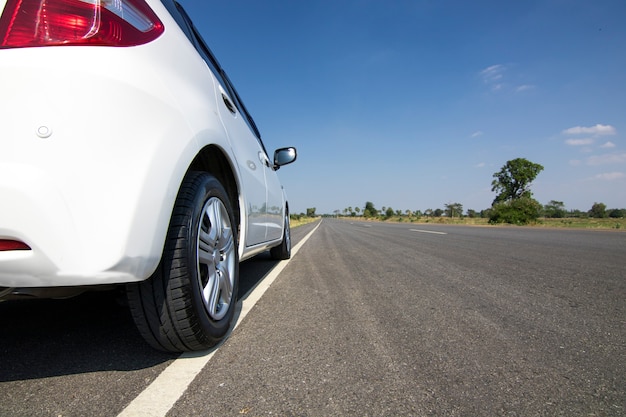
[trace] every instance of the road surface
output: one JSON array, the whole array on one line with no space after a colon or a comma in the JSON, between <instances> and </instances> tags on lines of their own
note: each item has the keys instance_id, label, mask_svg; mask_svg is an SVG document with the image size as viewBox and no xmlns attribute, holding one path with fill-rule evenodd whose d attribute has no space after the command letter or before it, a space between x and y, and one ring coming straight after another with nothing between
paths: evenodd
<instances>
[{"instance_id":1,"label":"road surface","mask_svg":"<svg viewBox=\"0 0 626 417\"><path fill-rule=\"evenodd\" d=\"M320 416L325 415L398 416L626 416L626 233L521 228L372 223L325 219L283 270L226 341L212 355L173 405L158 413L171 416ZM134 329L126 309L111 296L93 295L74 300L0 304L0 353L4 361L0 371L0 416L55 416L118 415L169 366L182 360L146 348ZM241 296L247 298L277 264L263 256L243 264ZM317 225L309 225L294 229L294 242L298 242Z\"/></svg>"}]
</instances>

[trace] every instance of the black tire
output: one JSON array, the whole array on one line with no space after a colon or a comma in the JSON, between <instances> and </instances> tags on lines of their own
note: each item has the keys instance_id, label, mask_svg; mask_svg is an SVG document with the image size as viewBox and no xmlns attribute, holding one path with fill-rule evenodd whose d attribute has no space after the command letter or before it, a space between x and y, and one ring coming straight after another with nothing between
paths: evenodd
<instances>
[{"instance_id":1,"label":"black tire","mask_svg":"<svg viewBox=\"0 0 626 417\"><path fill-rule=\"evenodd\" d=\"M154 348L165 351L176 352L204 350L217 344L229 331L236 307L239 272L237 236L233 213L225 189L215 177L203 172L192 172L185 177L176 200L169 227L161 261L156 271L148 280L127 285L127 293L132 316L142 336Z\"/></svg>"},{"instance_id":2,"label":"black tire","mask_svg":"<svg viewBox=\"0 0 626 417\"><path fill-rule=\"evenodd\" d=\"M280 245L277 246L270 249L270 254L273 260L285 260L290 259L291 255L291 245L290 222L289 212L285 209L284 229L283 238Z\"/></svg>"}]
</instances>

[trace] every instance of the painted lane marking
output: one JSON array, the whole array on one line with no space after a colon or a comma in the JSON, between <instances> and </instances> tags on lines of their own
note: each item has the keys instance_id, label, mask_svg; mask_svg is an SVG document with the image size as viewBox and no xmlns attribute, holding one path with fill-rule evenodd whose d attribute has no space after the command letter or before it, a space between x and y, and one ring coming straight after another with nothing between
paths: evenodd
<instances>
[{"instance_id":1,"label":"painted lane marking","mask_svg":"<svg viewBox=\"0 0 626 417\"><path fill-rule=\"evenodd\" d=\"M117 417L160 417L165 416L175 403L183 394L187 388L219 349L219 345L211 350L196 352L187 352L182 354L175 360L142 392L120 413ZM290 261L284 260L278 263L266 276L242 301L241 311L233 329L234 330L271 285ZM292 259L304 244L321 225L321 222L297 244L292 249Z\"/></svg>"},{"instance_id":2,"label":"painted lane marking","mask_svg":"<svg viewBox=\"0 0 626 417\"><path fill-rule=\"evenodd\" d=\"M442 235L446 235L449 233L433 231L425 230L414 229L410 229L410 231L421 233L434 234Z\"/></svg>"}]
</instances>

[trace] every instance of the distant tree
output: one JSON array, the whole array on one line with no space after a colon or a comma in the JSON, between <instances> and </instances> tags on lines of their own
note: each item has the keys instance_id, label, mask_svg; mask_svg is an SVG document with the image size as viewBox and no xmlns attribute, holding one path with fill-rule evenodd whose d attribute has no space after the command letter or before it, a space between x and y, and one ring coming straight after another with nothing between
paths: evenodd
<instances>
[{"instance_id":1,"label":"distant tree","mask_svg":"<svg viewBox=\"0 0 626 417\"><path fill-rule=\"evenodd\" d=\"M613 218L622 218L626 217L626 209L612 209L608 211L608 217Z\"/></svg>"},{"instance_id":2,"label":"distant tree","mask_svg":"<svg viewBox=\"0 0 626 417\"><path fill-rule=\"evenodd\" d=\"M603 203L596 203L598 202L594 203L589 213L590 216L596 218L606 218L607 216L606 209L606 205Z\"/></svg>"},{"instance_id":3,"label":"distant tree","mask_svg":"<svg viewBox=\"0 0 626 417\"><path fill-rule=\"evenodd\" d=\"M399 209L395 211L395 214L400 217L401 215L402 217L402 210L399 210Z\"/></svg>"},{"instance_id":4,"label":"distant tree","mask_svg":"<svg viewBox=\"0 0 626 417\"><path fill-rule=\"evenodd\" d=\"M366 201L365 207L363 212L363 216L367 218L372 217L374 217L378 215L378 210L374 207L374 203L368 201L367 203Z\"/></svg>"},{"instance_id":5,"label":"distant tree","mask_svg":"<svg viewBox=\"0 0 626 417\"><path fill-rule=\"evenodd\" d=\"M451 217L462 217L463 209L463 208L462 204L458 203L449 203L445 205L445 210L446 216Z\"/></svg>"},{"instance_id":6,"label":"distant tree","mask_svg":"<svg viewBox=\"0 0 626 417\"><path fill-rule=\"evenodd\" d=\"M497 194L492 204L492 208L489 217L491 223L499 223L526 224L536 220L540 215L542 208L541 204L532 198L532 194L530 190L530 184L544 168L542 165L531 162L523 158L518 158L509 161L502 167L500 171L493 174L492 189Z\"/></svg>"},{"instance_id":7,"label":"distant tree","mask_svg":"<svg viewBox=\"0 0 626 417\"><path fill-rule=\"evenodd\" d=\"M307 214L306 212L307 217L316 217L316 208L307 208Z\"/></svg>"},{"instance_id":8,"label":"distant tree","mask_svg":"<svg viewBox=\"0 0 626 417\"><path fill-rule=\"evenodd\" d=\"M358 207L355 207L355 211L358 216L361 210L360 207L356 206Z\"/></svg>"},{"instance_id":9,"label":"distant tree","mask_svg":"<svg viewBox=\"0 0 626 417\"><path fill-rule=\"evenodd\" d=\"M475 211L477 210L469 209L468 208L466 216L470 218L474 218L478 217L478 213Z\"/></svg>"},{"instance_id":10,"label":"distant tree","mask_svg":"<svg viewBox=\"0 0 626 417\"><path fill-rule=\"evenodd\" d=\"M431 208L425 210L424 215L428 217L432 217L434 212L432 211L434 210L430 209Z\"/></svg>"},{"instance_id":11,"label":"distant tree","mask_svg":"<svg viewBox=\"0 0 626 417\"><path fill-rule=\"evenodd\" d=\"M395 210L394 212L393 208L390 207L385 210L385 218L388 219L392 217L395 213Z\"/></svg>"},{"instance_id":12,"label":"distant tree","mask_svg":"<svg viewBox=\"0 0 626 417\"><path fill-rule=\"evenodd\" d=\"M554 200L552 200L547 204L545 205L543 209L545 217L550 218L565 218L566 214L565 206L563 202Z\"/></svg>"},{"instance_id":13,"label":"distant tree","mask_svg":"<svg viewBox=\"0 0 626 417\"><path fill-rule=\"evenodd\" d=\"M442 209L438 208L439 209L435 209L433 213L434 217L441 217L443 215L444 211Z\"/></svg>"},{"instance_id":14,"label":"distant tree","mask_svg":"<svg viewBox=\"0 0 626 417\"><path fill-rule=\"evenodd\" d=\"M414 215L416 217L422 217L423 214L421 210L417 209L419 210L415 210Z\"/></svg>"},{"instance_id":15,"label":"distant tree","mask_svg":"<svg viewBox=\"0 0 626 417\"><path fill-rule=\"evenodd\" d=\"M589 216L589 214L588 212L584 212L578 209L573 209L575 210L570 210L568 214L567 213L567 217L574 218L585 218Z\"/></svg>"},{"instance_id":16,"label":"distant tree","mask_svg":"<svg viewBox=\"0 0 626 417\"><path fill-rule=\"evenodd\" d=\"M406 216L411 217L412 215L412 214L411 210L408 209L406 210L405 211Z\"/></svg>"},{"instance_id":17,"label":"distant tree","mask_svg":"<svg viewBox=\"0 0 626 417\"><path fill-rule=\"evenodd\" d=\"M542 165L531 162L524 158L518 158L509 161L502 167L500 171L493 174L492 188L491 190L497 193L495 198L493 204L514 200L525 197L531 198L530 184L544 168Z\"/></svg>"}]
</instances>

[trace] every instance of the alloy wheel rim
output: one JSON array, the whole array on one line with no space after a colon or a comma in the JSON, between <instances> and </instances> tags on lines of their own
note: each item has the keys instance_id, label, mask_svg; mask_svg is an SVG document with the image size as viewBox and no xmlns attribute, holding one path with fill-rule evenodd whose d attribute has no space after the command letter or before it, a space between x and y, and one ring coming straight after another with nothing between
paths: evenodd
<instances>
[{"instance_id":1,"label":"alloy wheel rim","mask_svg":"<svg viewBox=\"0 0 626 417\"><path fill-rule=\"evenodd\" d=\"M204 307L212 320L218 321L225 317L234 298L235 260L235 248L233 231L226 208L219 198L212 197L205 204L202 210L198 230L197 254L198 266L198 278L200 282Z\"/></svg>"}]
</instances>

